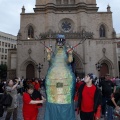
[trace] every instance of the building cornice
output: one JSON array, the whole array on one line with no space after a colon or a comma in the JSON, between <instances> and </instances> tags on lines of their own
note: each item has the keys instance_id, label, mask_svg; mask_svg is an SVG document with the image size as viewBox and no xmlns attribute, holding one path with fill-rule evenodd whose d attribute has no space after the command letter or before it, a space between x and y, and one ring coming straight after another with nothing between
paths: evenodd
<instances>
[{"instance_id":1,"label":"building cornice","mask_svg":"<svg viewBox=\"0 0 120 120\"><path fill-rule=\"evenodd\" d=\"M98 11L98 7L96 7L96 4L89 4L89 5L85 3L81 3L72 5L73 4L65 5L58 5L51 3L44 5L36 5L36 8L32 8L34 9L34 12L41 12L50 10L59 11L68 11L77 10L75 11L79 10L83 10L84 9L86 11Z\"/></svg>"}]
</instances>

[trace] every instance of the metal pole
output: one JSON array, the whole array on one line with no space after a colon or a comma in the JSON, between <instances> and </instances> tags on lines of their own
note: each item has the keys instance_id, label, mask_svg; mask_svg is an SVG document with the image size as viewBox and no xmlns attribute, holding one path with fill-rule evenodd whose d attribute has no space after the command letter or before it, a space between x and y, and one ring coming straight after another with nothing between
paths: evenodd
<instances>
[{"instance_id":1,"label":"metal pole","mask_svg":"<svg viewBox=\"0 0 120 120\"><path fill-rule=\"evenodd\" d=\"M38 70L39 76L39 80L40 78L41 69L43 68L43 64L38 63L40 64L36 65Z\"/></svg>"},{"instance_id":2,"label":"metal pole","mask_svg":"<svg viewBox=\"0 0 120 120\"><path fill-rule=\"evenodd\" d=\"M40 70L39 72L39 80L40 78Z\"/></svg>"}]
</instances>

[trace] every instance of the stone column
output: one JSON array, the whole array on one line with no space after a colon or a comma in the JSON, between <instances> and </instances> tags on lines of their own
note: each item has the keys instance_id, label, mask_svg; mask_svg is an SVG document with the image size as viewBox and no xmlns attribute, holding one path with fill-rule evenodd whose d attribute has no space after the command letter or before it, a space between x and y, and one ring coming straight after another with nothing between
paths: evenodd
<instances>
[{"instance_id":1,"label":"stone column","mask_svg":"<svg viewBox=\"0 0 120 120\"><path fill-rule=\"evenodd\" d=\"M68 0L68 4L71 4L71 2L72 1Z\"/></svg>"},{"instance_id":2,"label":"stone column","mask_svg":"<svg viewBox=\"0 0 120 120\"><path fill-rule=\"evenodd\" d=\"M64 0L61 0L61 4L64 4Z\"/></svg>"}]
</instances>

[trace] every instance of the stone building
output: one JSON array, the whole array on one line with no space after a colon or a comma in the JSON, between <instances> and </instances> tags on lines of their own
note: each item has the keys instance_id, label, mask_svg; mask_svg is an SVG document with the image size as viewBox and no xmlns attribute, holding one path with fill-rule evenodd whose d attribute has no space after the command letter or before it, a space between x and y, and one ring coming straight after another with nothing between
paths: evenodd
<instances>
[{"instance_id":1,"label":"stone building","mask_svg":"<svg viewBox=\"0 0 120 120\"><path fill-rule=\"evenodd\" d=\"M116 48L117 58L117 65L118 63L117 67L118 65L118 70L119 74L118 74L120 78L120 33L116 35L116 41L114 41L118 44L116 46L117 50Z\"/></svg>"},{"instance_id":2,"label":"stone building","mask_svg":"<svg viewBox=\"0 0 120 120\"><path fill-rule=\"evenodd\" d=\"M116 52L116 44L114 44L115 36L115 31L113 27L113 22L111 9L108 4L106 12L98 12L99 7L97 7L96 0L36 0L36 4L34 9L34 13L25 13L25 7L22 8L20 24L20 30L18 34L17 62L16 67L16 75L21 77L22 76L29 78L38 77L39 73L37 67L38 63L43 64L43 68L42 68L40 73L40 77L44 77L46 74L48 66L48 62L46 60L46 53L44 45L48 46L52 46L53 51L55 48L55 35L58 33L65 34L66 38L66 45L74 46L79 43L83 39L82 34L83 33L86 40L76 47L73 54L74 58L73 67L75 74L81 76L87 73L92 72L99 76L106 75L104 74L108 73L112 76L118 75L117 67Z\"/></svg>"},{"instance_id":3,"label":"stone building","mask_svg":"<svg viewBox=\"0 0 120 120\"><path fill-rule=\"evenodd\" d=\"M17 45L17 37L7 33L1 32L0 33L0 64L6 64L7 66L8 62L8 50L11 49L16 49Z\"/></svg>"}]
</instances>

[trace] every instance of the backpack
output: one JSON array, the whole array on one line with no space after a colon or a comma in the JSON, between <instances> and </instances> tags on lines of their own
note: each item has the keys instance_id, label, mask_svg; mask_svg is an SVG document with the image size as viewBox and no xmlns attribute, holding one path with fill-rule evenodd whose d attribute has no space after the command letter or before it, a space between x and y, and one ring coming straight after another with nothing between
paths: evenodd
<instances>
[{"instance_id":1,"label":"backpack","mask_svg":"<svg viewBox=\"0 0 120 120\"><path fill-rule=\"evenodd\" d=\"M10 94L4 93L0 101L1 104L6 107L10 107L12 103L13 98L12 97Z\"/></svg>"}]
</instances>

